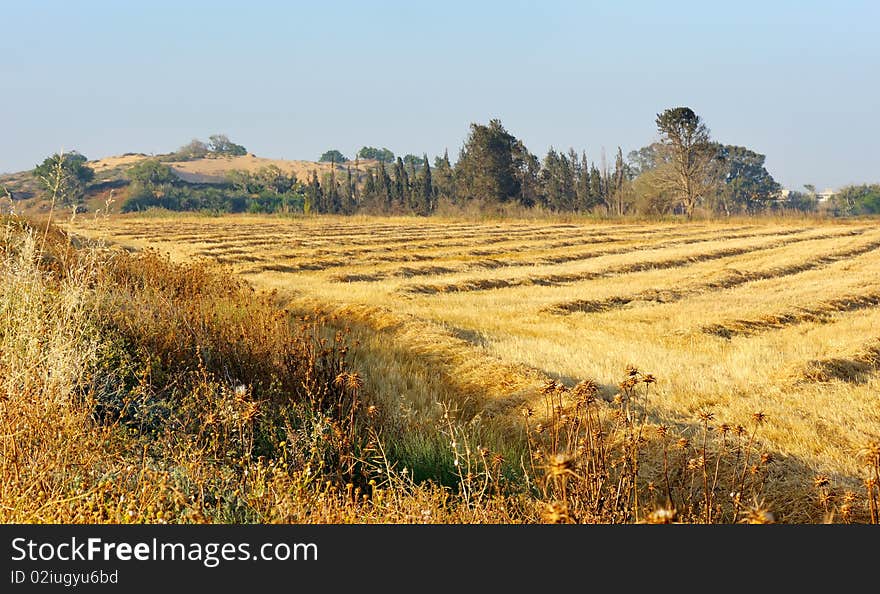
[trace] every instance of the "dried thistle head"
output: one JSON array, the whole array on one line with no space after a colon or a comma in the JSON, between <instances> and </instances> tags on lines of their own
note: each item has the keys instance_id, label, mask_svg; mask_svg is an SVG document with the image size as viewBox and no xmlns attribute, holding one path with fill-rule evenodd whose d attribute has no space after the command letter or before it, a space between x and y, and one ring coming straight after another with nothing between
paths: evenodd
<instances>
[{"instance_id":1,"label":"dried thistle head","mask_svg":"<svg viewBox=\"0 0 880 594\"><path fill-rule=\"evenodd\" d=\"M652 374L646 374L642 379L642 381L646 384L651 384L656 383L656 379L654 375Z\"/></svg>"},{"instance_id":2,"label":"dried thistle head","mask_svg":"<svg viewBox=\"0 0 880 594\"><path fill-rule=\"evenodd\" d=\"M829 477L823 474L819 474L814 477L813 483L815 488L824 488L828 486L830 482Z\"/></svg>"},{"instance_id":3,"label":"dried thistle head","mask_svg":"<svg viewBox=\"0 0 880 594\"><path fill-rule=\"evenodd\" d=\"M858 455L867 465L876 465L880 464L880 440L872 440L859 450Z\"/></svg>"},{"instance_id":4,"label":"dried thistle head","mask_svg":"<svg viewBox=\"0 0 880 594\"><path fill-rule=\"evenodd\" d=\"M542 519L546 522L552 524L559 524L568 523L570 520L566 503L554 501L545 504L542 514Z\"/></svg>"},{"instance_id":5,"label":"dried thistle head","mask_svg":"<svg viewBox=\"0 0 880 594\"><path fill-rule=\"evenodd\" d=\"M672 524L676 522L678 515L676 509L666 508L658 508L647 515L646 522L650 524Z\"/></svg>"},{"instance_id":6,"label":"dried thistle head","mask_svg":"<svg viewBox=\"0 0 880 594\"><path fill-rule=\"evenodd\" d=\"M655 428L658 435L660 438L664 438L668 435L669 429L670 428L666 425L661 424Z\"/></svg>"},{"instance_id":7,"label":"dried thistle head","mask_svg":"<svg viewBox=\"0 0 880 594\"><path fill-rule=\"evenodd\" d=\"M632 365L633 364L628 364L625 370L627 374L631 377L635 377L635 376L639 375L639 371L636 366Z\"/></svg>"},{"instance_id":8,"label":"dried thistle head","mask_svg":"<svg viewBox=\"0 0 880 594\"><path fill-rule=\"evenodd\" d=\"M599 388L596 382L591 379L587 379L580 382L573 388L573 392L579 401L589 404L595 401L595 399L599 392Z\"/></svg>"},{"instance_id":9,"label":"dried thistle head","mask_svg":"<svg viewBox=\"0 0 880 594\"><path fill-rule=\"evenodd\" d=\"M731 430L733 428L727 423L723 423L718 426L717 430L722 436L726 436Z\"/></svg>"},{"instance_id":10,"label":"dried thistle head","mask_svg":"<svg viewBox=\"0 0 880 594\"><path fill-rule=\"evenodd\" d=\"M683 437L678 439L676 443L676 447L683 450L687 449L690 445L690 439L685 437Z\"/></svg>"},{"instance_id":11,"label":"dried thistle head","mask_svg":"<svg viewBox=\"0 0 880 594\"><path fill-rule=\"evenodd\" d=\"M540 390L540 392L545 395L548 395L555 392L557 388L558 384L555 379L547 379Z\"/></svg>"},{"instance_id":12,"label":"dried thistle head","mask_svg":"<svg viewBox=\"0 0 880 594\"><path fill-rule=\"evenodd\" d=\"M348 389L353 391L361 388L364 384L362 377L357 372L347 373L346 386Z\"/></svg>"},{"instance_id":13,"label":"dried thistle head","mask_svg":"<svg viewBox=\"0 0 880 594\"><path fill-rule=\"evenodd\" d=\"M714 413L707 411L700 411L698 415L700 421L704 423L708 423L714 419Z\"/></svg>"},{"instance_id":14,"label":"dried thistle head","mask_svg":"<svg viewBox=\"0 0 880 594\"><path fill-rule=\"evenodd\" d=\"M549 476L556 477L566 474L572 473L573 458L564 454L556 454L549 459L547 466L547 473Z\"/></svg>"},{"instance_id":15,"label":"dried thistle head","mask_svg":"<svg viewBox=\"0 0 880 594\"><path fill-rule=\"evenodd\" d=\"M639 383L637 378L632 376L622 381L619 385L620 389L624 391L630 391Z\"/></svg>"},{"instance_id":16,"label":"dried thistle head","mask_svg":"<svg viewBox=\"0 0 880 594\"><path fill-rule=\"evenodd\" d=\"M772 524L776 522L774 514L767 509L763 502L755 502L748 510L742 522L748 524Z\"/></svg>"},{"instance_id":17,"label":"dried thistle head","mask_svg":"<svg viewBox=\"0 0 880 594\"><path fill-rule=\"evenodd\" d=\"M762 411L757 411L752 416L753 421L758 425L762 425L767 419L767 415Z\"/></svg>"}]
</instances>

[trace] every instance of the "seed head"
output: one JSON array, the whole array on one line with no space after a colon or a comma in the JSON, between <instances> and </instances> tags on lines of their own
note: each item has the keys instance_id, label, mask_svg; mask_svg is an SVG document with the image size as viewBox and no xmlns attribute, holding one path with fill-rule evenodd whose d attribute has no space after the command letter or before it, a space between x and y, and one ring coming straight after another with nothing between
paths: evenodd
<instances>
[{"instance_id":1,"label":"seed head","mask_svg":"<svg viewBox=\"0 0 880 594\"><path fill-rule=\"evenodd\" d=\"M652 524L674 524L677 518L677 510L666 508L659 508L649 513L646 519L647 523Z\"/></svg>"},{"instance_id":2,"label":"seed head","mask_svg":"<svg viewBox=\"0 0 880 594\"><path fill-rule=\"evenodd\" d=\"M545 522L553 524L561 524L569 522L569 518L567 506L564 502L550 502L545 504L542 516Z\"/></svg>"},{"instance_id":3,"label":"seed head","mask_svg":"<svg viewBox=\"0 0 880 594\"><path fill-rule=\"evenodd\" d=\"M551 476L555 477L565 475L563 474L571 473L573 459L571 457L564 454L557 454L552 456L547 466L547 473Z\"/></svg>"},{"instance_id":4,"label":"seed head","mask_svg":"<svg viewBox=\"0 0 880 594\"><path fill-rule=\"evenodd\" d=\"M754 504L748 511L742 523L753 524L771 524L775 523L775 515L767 509L761 504Z\"/></svg>"}]
</instances>

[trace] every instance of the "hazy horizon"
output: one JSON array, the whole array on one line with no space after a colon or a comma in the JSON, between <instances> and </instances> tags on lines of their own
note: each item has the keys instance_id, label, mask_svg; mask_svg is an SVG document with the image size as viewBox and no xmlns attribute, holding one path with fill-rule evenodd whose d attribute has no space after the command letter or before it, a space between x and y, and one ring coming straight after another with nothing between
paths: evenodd
<instances>
[{"instance_id":1,"label":"hazy horizon","mask_svg":"<svg viewBox=\"0 0 880 594\"><path fill-rule=\"evenodd\" d=\"M314 160L333 147L351 158L362 145L386 147L398 154L457 155L472 123L496 118L541 159L550 147L583 151L598 164L603 150L611 162L619 145L625 154L656 140L655 116L664 109L686 104L704 119L716 141L745 146L767 156L766 168L783 186L794 190L812 182L818 189L879 181L880 42L875 34L880 8L871 2L740 2L734 10L694 2L607 4L581 2L451 3L426 6L392 2L375 5L337 1L331 9L311 4L251 2L245 14L232 2L159 3L147 5L41 2L9 5L5 11L9 24L0 40L5 59L0 65L4 142L0 148L0 173L27 170L55 151L77 149L92 160L126 152L162 153L172 151L194 138L224 133L259 157Z\"/></svg>"}]
</instances>

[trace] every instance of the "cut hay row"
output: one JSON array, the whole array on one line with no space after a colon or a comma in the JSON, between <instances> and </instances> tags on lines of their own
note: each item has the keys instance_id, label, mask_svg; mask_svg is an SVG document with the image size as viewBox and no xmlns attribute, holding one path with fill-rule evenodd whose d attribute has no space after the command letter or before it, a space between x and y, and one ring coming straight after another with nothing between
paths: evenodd
<instances>
[{"instance_id":1,"label":"cut hay row","mask_svg":"<svg viewBox=\"0 0 880 594\"><path fill-rule=\"evenodd\" d=\"M539 239L546 239L547 235L553 229L536 229L530 228L512 232L507 230L482 230L464 233L450 233L446 232L430 233L421 232L410 234L394 234L389 237L366 234L364 239L350 239L342 241L337 238L317 238L313 236L301 236L296 238L299 245L306 247L322 248L327 245L339 245L349 249L353 246L364 246L368 249L383 249L389 251L403 246L410 249L420 246L424 248L441 247L445 245L452 247L472 246L476 244L492 244L516 240ZM243 245L278 244L280 237L276 235L254 236L239 239L226 240L232 244ZM567 229L556 233L556 237L580 237L584 232L579 229L572 230ZM422 244L410 245L415 240L423 240ZM604 231L600 236L608 235Z\"/></svg>"},{"instance_id":2,"label":"cut hay row","mask_svg":"<svg viewBox=\"0 0 880 594\"><path fill-rule=\"evenodd\" d=\"M539 251L582 245L615 242L631 241L632 237L628 235L601 233L585 237L582 232L561 234L556 236L571 237L560 241L548 242L546 232L535 232L528 235L518 236L491 237L484 241L484 236L479 236L470 241L449 243L450 238L439 237L425 237L422 243L408 243L404 246L371 243L357 249L335 250L306 250L281 254L285 257L310 257L324 255L331 255L358 258L375 254L385 254L392 252L393 256L360 261L355 264L371 264L384 261L420 261L459 257L478 257L514 253L530 250ZM439 251L429 254L419 254L412 256L399 253L404 249L410 255L413 251L446 249L450 248L471 248L467 250ZM670 232L661 234L661 237L673 236L684 237L695 233ZM490 244L499 246L489 250L483 249L472 249L475 244ZM500 246L502 243L513 243L509 246Z\"/></svg>"},{"instance_id":3,"label":"cut hay row","mask_svg":"<svg viewBox=\"0 0 880 594\"><path fill-rule=\"evenodd\" d=\"M619 295L597 300L573 300L552 305L543 311L564 315L578 312L589 313L596 313L625 307L633 302L672 303L702 293L733 288L749 282L779 278L825 267L836 262L864 254L880 248L880 239L857 247L835 251L819 257L811 258L806 261L772 268L765 270L741 271L733 271L720 278L706 282L693 284L688 286L663 289L651 289L627 295Z\"/></svg>"},{"instance_id":4,"label":"cut hay row","mask_svg":"<svg viewBox=\"0 0 880 594\"><path fill-rule=\"evenodd\" d=\"M842 233L829 233L804 237L792 237L762 245L719 249L713 251L655 261L645 261L610 267L602 270L571 273L562 273L510 278L486 279L477 279L445 284L420 284L404 286L397 290L404 293L416 293L427 294L480 291L530 285L553 286L651 270L659 270L683 267L702 262L727 258L754 252L764 251L799 242L814 240L857 235L863 231L847 231Z\"/></svg>"},{"instance_id":5,"label":"cut hay row","mask_svg":"<svg viewBox=\"0 0 880 594\"><path fill-rule=\"evenodd\" d=\"M767 233L733 233L720 235L715 232L705 232L712 235L708 239L703 233L671 234L665 237L676 238L670 241L650 242L640 242L620 247L585 251L569 251L528 260L514 256L482 259L464 263L456 267L440 267L435 265L422 267L403 267L382 272L337 275L331 279L338 282L376 282L392 278L410 278L418 276L432 276L443 274L463 273L479 270L492 270L505 267L552 265L582 261L604 256L625 254L645 250L652 250L700 243L768 236L784 236L805 233L808 229L798 229ZM562 242L561 247L586 244L617 243L629 238L612 237L597 239L585 239L575 242ZM530 252L551 251L548 245L553 245L558 250L561 244L536 245ZM508 254L519 254L527 249L518 246L500 252ZM357 265L378 263L378 259L364 262L357 262Z\"/></svg>"},{"instance_id":6,"label":"cut hay row","mask_svg":"<svg viewBox=\"0 0 880 594\"><path fill-rule=\"evenodd\" d=\"M319 270L347 266L372 266L384 264L436 261L467 257L472 251L438 251L428 254L418 251L428 249L443 250L460 247L471 247L474 241L457 243L429 242L407 245L405 252L401 247L388 245L372 246L357 250L322 250L275 253L272 258L286 261L285 270ZM333 280L345 282L364 281L377 281L391 277L402 277L439 274L441 267L430 265L427 269L407 268L385 272L357 273L336 276ZM219 249L210 248L198 251L197 255L212 257L248 252L253 250L240 247L252 242L227 243ZM542 236L529 243L517 243L509 248L496 250L500 254L514 254L529 251L544 251L547 247ZM628 241L628 237L612 236L598 239L594 237L552 244L556 247L597 243ZM508 264L491 258L468 264L471 269L490 269L521 264L512 258ZM669 236L690 237L692 242L702 241L703 235L677 233ZM246 274L255 274L268 270L261 267L241 271ZM441 273L455 273L460 269L445 267ZM332 255L325 259L315 258L320 255ZM556 258L577 259L561 255ZM597 256L615 252L599 252ZM522 242L522 238L508 240ZM288 260L300 260L293 264ZM496 240L490 240L482 243L491 243Z\"/></svg>"},{"instance_id":7,"label":"cut hay row","mask_svg":"<svg viewBox=\"0 0 880 594\"><path fill-rule=\"evenodd\" d=\"M797 366L790 375L790 379L799 384L812 383L826 383L835 380L856 384L865 383L874 374L880 371L880 337L871 341L854 353L847 357L834 357L812 360Z\"/></svg>"},{"instance_id":8,"label":"cut hay row","mask_svg":"<svg viewBox=\"0 0 880 594\"><path fill-rule=\"evenodd\" d=\"M880 306L880 291L874 291L864 294L853 294L835 299L822 302L816 305L800 307L785 311L765 315L750 319L739 319L707 325L700 328L701 332L725 338L742 335L753 335L763 332L777 330L793 325L810 322L820 324L827 323L832 320L836 314L856 311L874 307Z\"/></svg>"},{"instance_id":9,"label":"cut hay row","mask_svg":"<svg viewBox=\"0 0 880 594\"><path fill-rule=\"evenodd\" d=\"M261 239L269 242L294 233L298 239L318 245L331 242L355 245L372 242L379 238L409 239L439 236L458 237L466 237L501 234L512 236L534 233L534 227L490 227L477 225L457 226L432 225L423 227L415 226L405 226L377 229L369 227L350 226L335 234L332 229L320 227L289 225L274 227L231 226L223 228L225 239L233 241L240 237L252 240ZM197 241L204 236L205 228L197 228L176 233L172 230L156 231L143 231L133 234L119 234L130 239L153 239L158 234L171 241ZM573 225L550 225L547 229L564 231L572 229Z\"/></svg>"}]
</instances>

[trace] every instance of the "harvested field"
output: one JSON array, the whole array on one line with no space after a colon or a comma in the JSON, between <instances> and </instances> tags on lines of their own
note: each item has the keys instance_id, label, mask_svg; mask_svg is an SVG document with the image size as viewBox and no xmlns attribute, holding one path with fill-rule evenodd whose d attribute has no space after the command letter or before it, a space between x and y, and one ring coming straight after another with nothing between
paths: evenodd
<instances>
[{"instance_id":1,"label":"harvested field","mask_svg":"<svg viewBox=\"0 0 880 594\"><path fill-rule=\"evenodd\" d=\"M699 411L711 410L718 423L744 424L759 410L768 416L762 440L779 462L779 472L792 484L823 472L849 488L859 489L860 466L853 452L880 433L880 369L876 350L880 335L880 227L868 222L642 223L625 224L518 220L509 222L403 218L168 217L77 220L74 232L132 248L155 248L177 259L207 259L219 262L257 287L274 290L292 313L319 310L337 316L339 328L349 328L356 342L351 354L369 389L416 429L437 418L439 402L450 405L501 435L519 426L522 407L539 402L540 385L550 377L570 386L584 379L596 380L603 398L612 399L629 364L656 377L650 420L674 427L683 434L693 431Z\"/></svg>"}]
</instances>

